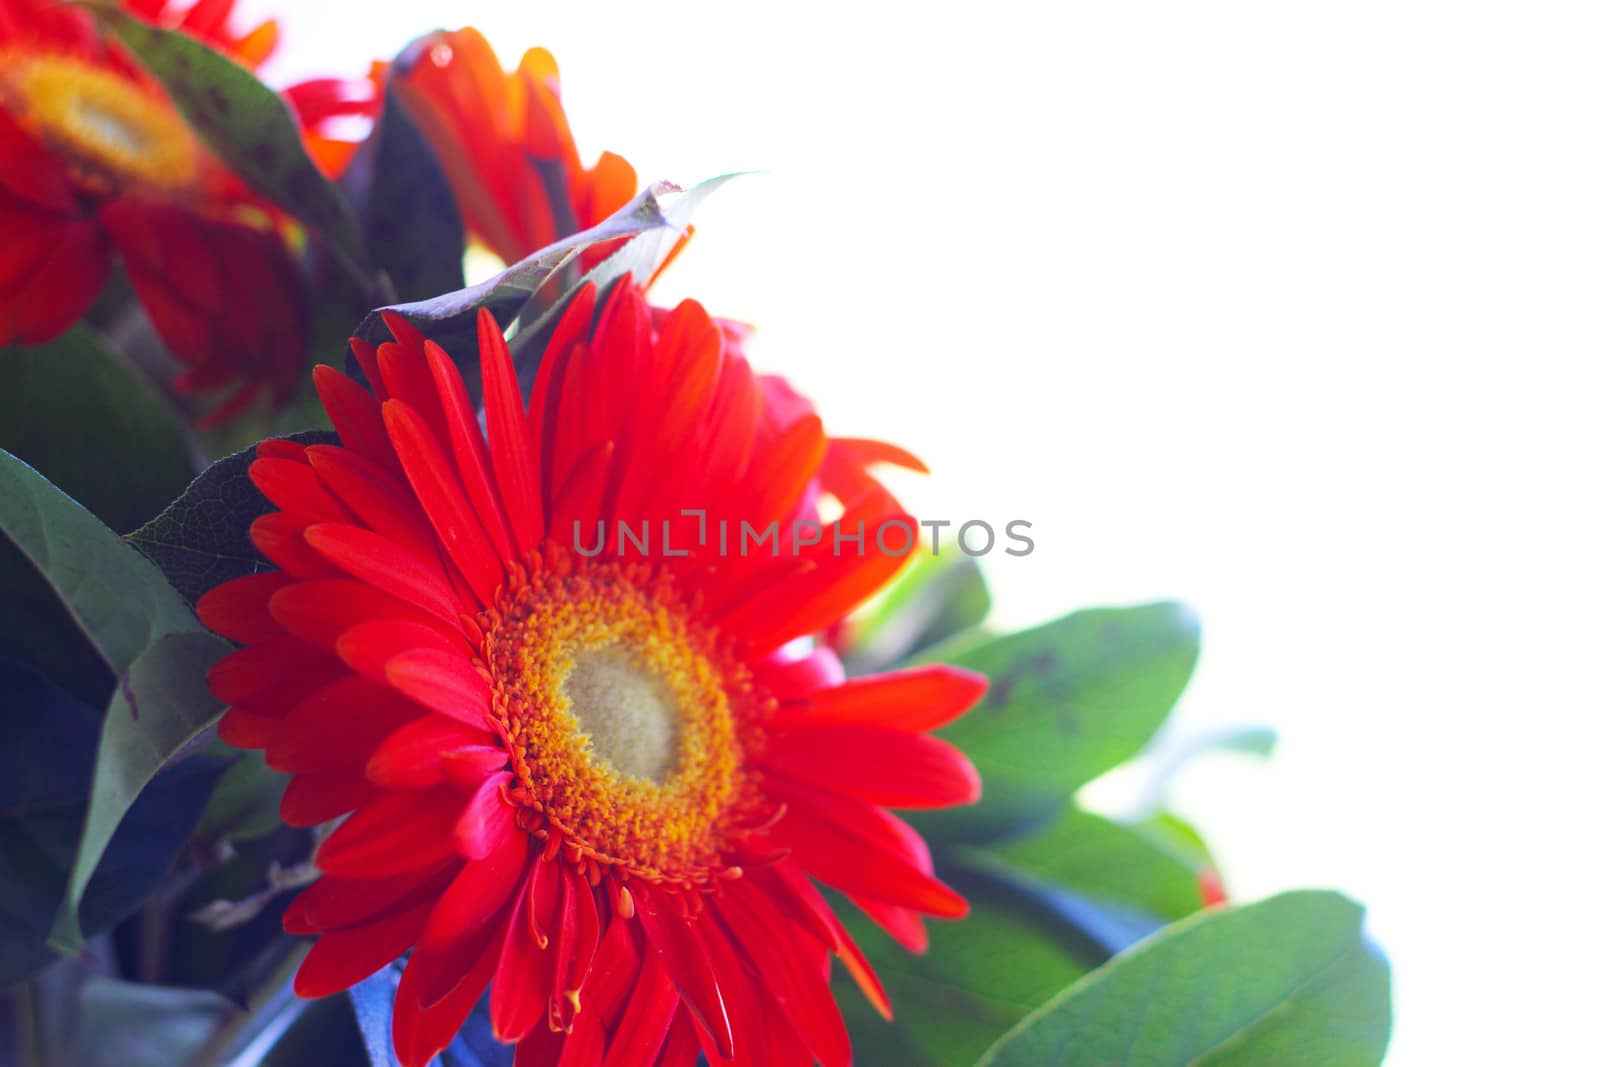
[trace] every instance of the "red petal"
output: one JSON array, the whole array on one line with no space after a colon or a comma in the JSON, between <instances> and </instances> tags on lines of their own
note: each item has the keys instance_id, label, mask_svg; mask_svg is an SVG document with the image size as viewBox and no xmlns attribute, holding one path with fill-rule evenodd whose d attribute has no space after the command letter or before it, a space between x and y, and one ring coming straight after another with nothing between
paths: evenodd
<instances>
[{"instance_id":1,"label":"red petal","mask_svg":"<svg viewBox=\"0 0 1600 1067\"><path fill-rule=\"evenodd\" d=\"M603 1067L632 1067L645 1064L654 1064L678 1008L678 996L657 954L651 954L646 960L635 989L603 1059Z\"/></svg>"},{"instance_id":2,"label":"red petal","mask_svg":"<svg viewBox=\"0 0 1600 1067\"><path fill-rule=\"evenodd\" d=\"M914 954L921 954L927 951L929 941L926 924L921 915L916 912L906 908L855 895L849 895L850 900L898 943Z\"/></svg>"},{"instance_id":3,"label":"red petal","mask_svg":"<svg viewBox=\"0 0 1600 1067\"><path fill-rule=\"evenodd\" d=\"M527 833L513 833L483 859L468 861L436 904L418 943L419 949L430 952L441 951L478 929L506 903L513 891L522 884L528 849Z\"/></svg>"},{"instance_id":4,"label":"red petal","mask_svg":"<svg viewBox=\"0 0 1600 1067\"><path fill-rule=\"evenodd\" d=\"M404 1067L422 1067L448 1045L482 995L495 969L504 933L504 916L487 928L488 935L479 946L474 938L477 958L442 998L433 1003L419 1000L419 978L426 977L426 971L418 967L434 958L414 952L407 966L396 994L393 1034L396 1050Z\"/></svg>"},{"instance_id":5,"label":"red petal","mask_svg":"<svg viewBox=\"0 0 1600 1067\"><path fill-rule=\"evenodd\" d=\"M256 641L217 660L205 677L217 699L225 704L253 704L255 698L282 688L284 678L292 678L306 686L307 693L347 673L346 666L320 648L315 648L289 633L278 632L278 636Z\"/></svg>"},{"instance_id":6,"label":"red petal","mask_svg":"<svg viewBox=\"0 0 1600 1067\"><path fill-rule=\"evenodd\" d=\"M791 1022L823 1067L848 1067L851 1059L850 1041L827 982L825 970L818 972L807 968L798 954L789 949L781 932L788 927L781 916L759 892L726 893L719 901L717 909L765 984L783 1006Z\"/></svg>"},{"instance_id":7,"label":"red petal","mask_svg":"<svg viewBox=\"0 0 1600 1067\"><path fill-rule=\"evenodd\" d=\"M313 382L323 406L333 424L342 444L347 448L382 466L399 469L383 423L379 401L369 392L343 373L320 363L313 370Z\"/></svg>"},{"instance_id":8,"label":"red petal","mask_svg":"<svg viewBox=\"0 0 1600 1067\"><path fill-rule=\"evenodd\" d=\"M521 1041L537 1025L545 1022L550 988L544 954L531 935L526 915L529 894L524 890L517 893L508 929L490 991L490 1014L495 1037L506 1043Z\"/></svg>"},{"instance_id":9,"label":"red petal","mask_svg":"<svg viewBox=\"0 0 1600 1067\"><path fill-rule=\"evenodd\" d=\"M761 762L791 778L838 792L868 803L901 808L938 808L977 802L982 792L977 770L959 749L940 738L867 724L818 724L782 729L761 758Z\"/></svg>"},{"instance_id":10,"label":"red petal","mask_svg":"<svg viewBox=\"0 0 1600 1067\"><path fill-rule=\"evenodd\" d=\"M635 894L638 917L654 955L659 958L696 1020L714 1040L718 1052L725 1057L732 1056L732 1034L718 981L697 931L697 925L671 911L661 892L653 892Z\"/></svg>"},{"instance_id":11,"label":"red petal","mask_svg":"<svg viewBox=\"0 0 1600 1067\"><path fill-rule=\"evenodd\" d=\"M274 620L284 629L319 648L336 651L341 635L362 624L377 621L412 622L432 630L442 638L447 647L457 647L464 655L472 652L456 628L396 597L361 582L349 579L325 579L299 582L282 589L273 595L269 609Z\"/></svg>"},{"instance_id":12,"label":"red petal","mask_svg":"<svg viewBox=\"0 0 1600 1067\"><path fill-rule=\"evenodd\" d=\"M500 557L496 555L445 454L423 420L412 408L398 400L389 400L383 407L385 422L408 479L443 546L470 583L478 599L486 606L493 603L494 595L505 576Z\"/></svg>"},{"instance_id":13,"label":"red petal","mask_svg":"<svg viewBox=\"0 0 1600 1067\"><path fill-rule=\"evenodd\" d=\"M421 710L385 688L363 677L348 675L312 693L287 715L266 752L266 762L276 770L299 773L362 766L385 738L422 714Z\"/></svg>"},{"instance_id":14,"label":"red petal","mask_svg":"<svg viewBox=\"0 0 1600 1067\"><path fill-rule=\"evenodd\" d=\"M541 497L537 468L531 447L516 374L499 328L487 309L480 309L478 324L480 363L483 378L485 419L496 480L518 550L524 554L536 547L544 535Z\"/></svg>"},{"instance_id":15,"label":"red petal","mask_svg":"<svg viewBox=\"0 0 1600 1067\"><path fill-rule=\"evenodd\" d=\"M375 783L390 788L416 788L444 783L445 778L440 763L441 755L461 747L491 744L494 739L489 732L435 716L426 716L396 731L380 744L366 764L366 776Z\"/></svg>"},{"instance_id":16,"label":"red petal","mask_svg":"<svg viewBox=\"0 0 1600 1067\"><path fill-rule=\"evenodd\" d=\"M353 577L401 598L453 625L457 622L463 610L434 560L425 560L383 536L358 526L325 523L306 527L305 540L321 556Z\"/></svg>"},{"instance_id":17,"label":"red petal","mask_svg":"<svg viewBox=\"0 0 1600 1067\"><path fill-rule=\"evenodd\" d=\"M481 727L491 714L493 694L490 685L472 665L457 653L428 649L401 653L388 661L385 673L390 684L426 707L471 726Z\"/></svg>"},{"instance_id":18,"label":"red petal","mask_svg":"<svg viewBox=\"0 0 1600 1067\"><path fill-rule=\"evenodd\" d=\"M516 825L516 809L502 796L503 788L512 780L509 772L500 772L488 776L462 809L451 828L455 848L466 858L477 860L485 858L498 849L508 847L514 838L526 835Z\"/></svg>"},{"instance_id":19,"label":"red petal","mask_svg":"<svg viewBox=\"0 0 1600 1067\"><path fill-rule=\"evenodd\" d=\"M977 703L987 690L988 681L983 675L950 665L930 665L854 679L810 695L809 704L780 707L773 725L780 730L796 724L858 722L920 732L934 730L953 721Z\"/></svg>"},{"instance_id":20,"label":"red petal","mask_svg":"<svg viewBox=\"0 0 1600 1067\"><path fill-rule=\"evenodd\" d=\"M294 583L290 576L279 572L269 572L232 580L216 586L203 595L196 605L196 612L200 620L210 629L232 640L247 644L281 636L284 629L270 616L269 603L274 594Z\"/></svg>"},{"instance_id":21,"label":"red petal","mask_svg":"<svg viewBox=\"0 0 1600 1067\"><path fill-rule=\"evenodd\" d=\"M474 511L499 558L511 559L512 549L500 502L489 472L489 458L476 417L457 368L441 347L428 341L423 347L443 409L450 447L461 482Z\"/></svg>"},{"instance_id":22,"label":"red petal","mask_svg":"<svg viewBox=\"0 0 1600 1067\"><path fill-rule=\"evenodd\" d=\"M555 981L551 990L551 1017L569 1023L579 1006L578 994L589 971L599 939L600 927L594 892L587 880L576 868L566 864L561 864L563 887L561 921L555 947L556 954Z\"/></svg>"},{"instance_id":23,"label":"red petal","mask_svg":"<svg viewBox=\"0 0 1600 1067\"><path fill-rule=\"evenodd\" d=\"M352 516L328 491L308 462L267 457L256 459L249 467L250 480L279 509L310 521L325 522L349 522Z\"/></svg>"},{"instance_id":24,"label":"red petal","mask_svg":"<svg viewBox=\"0 0 1600 1067\"><path fill-rule=\"evenodd\" d=\"M395 911L406 910L412 903L425 897L431 904L438 893L449 881L457 865L452 860L440 865L386 879L343 879L323 876L299 893L284 914L285 929L292 933L314 933L363 923Z\"/></svg>"},{"instance_id":25,"label":"red petal","mask_svg":"<svg viewBox=\"0 0 1600 1067\"><path fill-rule=\"evenodd\" d=\"M297 995L306 998L322 997L348 988L395 960L415 942L428 913L427 903L371 922L326 933L320 936L301 965L294 979L294 988Z\"/></svg>"},{"instance_id":26,"label":"red petal","mask_svg":"<svg viewBox=\"0 0 1600 1067\"><path fill-rule=\"evenodd\" d=\"M454 791L443 787L387 793L360 808L322 843L316 854L317 864L325 873L339 877L373 878L402 874L438 864L455 853L451 831L459 812L459 800Z\"/></svg>"},{"instance_id":27,"label":"red petal","mask_svg":"<svg viewBox=\"0 0 1600 1067\"><path fill-rule=\"evenodd\" d=\"M793 849L794 858L816 878L845 892L911 908L939 917L960 918L967 913L967 904L958 894L923 870L905 837L916 833L883 810L841 798L820 797L814 790L783 788L776 778L769 783L774 794L790 801L789 808L772 832L775 843ZM819 807L850 813L843 817L832 812L825 818L818 814Z\"/></svg>"},{"instance_id":28,"label":"red petal","mask_svg":"<svg viewBox=\"0 0 1600 1067\"><path fill-rule=\"evenodd\" d=\"M306 449L306 457L325 484L366 526L425 561L438 560L439 555L433 532L409 487L383 468L346 449L317 445Z\"/></svg>"},{"instance_id":29,"label":"red petal","mask_svg":"<svg viewBox=\"0 0 1600 1067\"><path fill-rule=\"evenodd\" d=\"M339 572L309 546L302 535L307 525L304 518L284 512L271 512L257 518L250 526L250 538L257 548L273 565L297 578L310 579L338 576Z\"/></svg>"},{"instance_id":30,"label":"red petal","mask_svg":"<svg viewBox=\"0 0 1600 1067\"><path fill-rule=\"evenodd\" d=\"M296 776L288 784L280 803L280 815L286 824L298 827L317 826L347 812L375 797L378 791L359 771L338 770Z\"/></svg>"}]
</instances>

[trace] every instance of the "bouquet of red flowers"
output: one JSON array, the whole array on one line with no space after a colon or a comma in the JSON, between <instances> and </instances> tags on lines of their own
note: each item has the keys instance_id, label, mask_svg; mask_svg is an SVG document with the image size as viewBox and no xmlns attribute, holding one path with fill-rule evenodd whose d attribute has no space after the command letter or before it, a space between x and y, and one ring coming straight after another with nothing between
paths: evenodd
<instances>
[{"instance_id":1,"label":"bouquet of red flowers","mask_svg":"<svg viewBox=\"0 0 1600 1067\"><path fill-rule=\"evenodd\" d=\"M0 724L0 973L12 1005L1 1054L23 1064L513 1064L523 1067L851 1064L1378 1063L1388 1038L1388 967L1363 937L1361 908L1328 891L1231 906L1200 835L1165 809L1113 820L1076 803L1078 788L1141 753L1179 698L1199 653L1195 617L1172 603L1082 612L1024 633L992 635L979 566L926 532L885 483L885 468L924 469L898 445L830 435L812 401L747 359L749 328L693 301L657 304L651 285L691 235L690 213L724 181L643 184L622 155L579 153L551 55L533 48L509 71L477 30L429 33L362 75L269 88L253 73L276 45L274 25L240 26L231 2L0 0ZM466 285L467 247L498 259L501 270Z\"/></svg>"}]
</instances>

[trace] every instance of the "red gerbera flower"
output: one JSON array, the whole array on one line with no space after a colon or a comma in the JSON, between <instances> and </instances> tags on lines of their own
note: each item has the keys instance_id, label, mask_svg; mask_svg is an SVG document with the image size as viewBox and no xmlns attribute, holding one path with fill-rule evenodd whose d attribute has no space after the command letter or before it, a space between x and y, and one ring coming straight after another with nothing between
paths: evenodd
<instances>
[{"instance_id":1,"label":"red gerbera flower","mask_svg":"<svg viewBox=\"0 0 1600 1067\"><path fill-rule=\"evenodd\" d=\"M457 31L436 33L421 41L396 64L391 73L406 110L435 150L458 202L469 232L508 264L601 221L629 202L638 187L635 171L622 157L606 151L591 168L583 167L560 100L559 71L551 54L542 48L528 49L515 71L505 74L489 42L470 26ZM591 262L604 252L592 249L585 262Z\"/></svg>"},{"instance_id":2,"label":"red gerbera flower","mask_svg":"<svg viewBox=\"0 0 1600 1067\"><path fill-rule=\"evenodd\" d=\"M161 87L118 46L102 37L87 12L48 0L0 0L0 232L0 344L42 342L62 332L90 309L118 257L138 297L168 348L189 370L176 384L184 390L238 386L210 419L228 418L265 388L280 402L292 395L307 342L304 286L267 207L201 146ZM248 64L261 61L277 36L271 23L237 34L227 28L233 0L204 0L173 16L164 2L129 0L133 13L182 29Z\"/></svg>"},{"instance_id":3,"label":"red gerbera flower","mask_svg":"<svg viewBox=\"0 0 1600 1067\"><path fill-rule=\"evenodd\" d=\"M759 380L693 301L654 321L637 286L617 285L597 314L594 289L581 289L548 343L527 405L494 320L479 317L487 440L452 360L398 316L388 319L395 343L353 346L374 392L323 366L315 380L343 446L263 442L250 477L278 509L255 524L253 540L279 570L224 583L201 600L198 612L212 629L246 645L213 668L211 687L227 703L221 735L293 776L282 803L285 821L307 827L353 811L317 851L322 877L290 906L285 929L318 937L295 982L306 997L340 991L411 950L397 995L393 1038L402 1063L418 1067L445 1046L487 987L492 1025L523 1065L692 1065L702 1050L713 1065L848 1064L850 1042L828 987L829 955L837 955L885 1015L884 990L813 881L835 886L913 951L926 945L922 916L961 917L967 905L935 876L922 838L884 807L939 807L976 800L978 775L956 748L928 735L981 697L982 677L938 665L846 681L834 655L809 639L883 585L904 560L915 526L888 492L857 475L857 451L834 454L814 411L774 379ZM848 490L839 524L849 540L810 537L816 494ZM595 544L599 521L650 532L652 551L617 533ZM743 525L773 538L749 548L736 542Z\"/></svg>"}]
</instances>

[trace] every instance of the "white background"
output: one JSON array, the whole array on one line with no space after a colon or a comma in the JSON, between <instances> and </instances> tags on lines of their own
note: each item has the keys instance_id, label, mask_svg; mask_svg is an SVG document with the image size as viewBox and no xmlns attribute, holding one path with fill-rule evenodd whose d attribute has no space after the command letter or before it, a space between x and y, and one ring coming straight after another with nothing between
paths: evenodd
<instances>
[{"instance_id":1,"label":"white background","mask_svg":"<svg viewBox=\"0 0 1600 1067\"><path fill-rule=\"evenodd\" d=\"M818 401L834 433L882 435L922 453L936 476L904 491L924 516L1033 521L1038 552L992 568L1001 623L1027 624L1078 606L1174 597L1193 603L1207 625L1202 667L1174 725L1179 736L1227 723L1269 723L1282 734L1270 764L1221 755L1185 773L1175 802L1208 831L1241 898L1301 885L1337 886L1362 899L1397 972L1394 1064L1577 1064L1595 1056L1594 768L1597 569L1595 363L1600 262L1600 25L1585 5L1386 2L906 5L354 3L252 0L247 10L282 14L286 46L273 77L358 70L444 18L483 27L511 65L526 45L548 45L562 64L568 112L585 156L617 149L647 178L694 180L732 169L764 169L720 192L699 216L699 238L659 291L760 325L757 363L788 374Z\"/></svg>"}]
</instances>

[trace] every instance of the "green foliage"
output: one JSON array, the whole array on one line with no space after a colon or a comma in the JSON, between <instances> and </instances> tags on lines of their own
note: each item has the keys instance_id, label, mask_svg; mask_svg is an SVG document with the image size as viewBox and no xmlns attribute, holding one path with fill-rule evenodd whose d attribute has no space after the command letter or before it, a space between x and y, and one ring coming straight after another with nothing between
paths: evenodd
<instances>
[{"instance_id":1,"label":"green foliage","mask_svg":"<svg viewBox=\"0 0 1600 1067\"><path fill-rule=\"evenodd\" d=\"M976 560L964 555L926 555L915 560L879 599L851 618L844 662L850 675L875 672L966 632L982 623L991 608L991 595Z\"/></svg>"},{"instance_id":2,"label":"green foliage","mask_svg":"<svg viewBox=\"0 0 1600 1067\"><path fill-rule=\"evenodd\" d=\"M1158 603L1139 607L1082 611L1031 630L960 648L939 647L918 658L949 661L989 676L991 688L982 703L940 733L970 756L984 777L984 799L977 807L929 813L915 822L934 837L982 840L1052 816L1079 787L1139 753L1166 720L1191 675L1199 653L1199 625L1193 614L1180 604Z\"/></svg>"},{"instance_id":3,"label":"green foliage","mask_svg":"<svg viewBox=\"0 0 1600 1067\"><path fill-rule=\"evenodd\" d=\"M0 873L0 986L24 976L56 958L47 941L53 919L68 888L75 857L73 843L83 831L101 715L23 665L0 659ZM172 856L187 836L220 767L215 761L191 760L164 773L145 788L107 844L99 867L81 890L80 922L88 936L105 932L136 908L165 875Z\"/></svg>"},{"instance_id":4,"label":"green foliage","mask_svg":"<svg viewBox=\"0 0 1600 1067\"><path fill-rule=\"evenodd\" d=\"M363 143L340 181L359 218L364 241L378 267L387 276L397 300L416 301L463 288L463 256L466 240L463 222L439 163L391 88L386 96L374 131Z\"/></svg>"},{"instance_id":5,"label":"green foliage","mask_svg":"<svg viewBox=\"0 0 1600 1067\"><path fill-rule=\"evenodd\" d=\"M1380 1063L1389 1037L1389 985L1387 964L1362 937L1362 908L1334 893L1303 891L1284 894L1254 905L1200 914L1169 928L1076 983L1013 1030L980 1061L982 1067L1074 1067L1114 1063L1135 1065L1194 1064L1210 1065L1317 1064L1321 1067L1366 1067Z\"/></svg>"},{"instance_id":6,"label":"green foliage","mask_svg":"<svg viewBox=\"0 0 1600 1067\"><path fill-rule=\"evenodd\" d=\"M207 591L221 582L271 569L249 538L250 523L273 508L251 481L247 472L256 455L253 446L219 460L200 474L170 505L148 523L128 535L126 540L160 568L173 588L192 606ZM329 431L306 431L286 438L305 444L336 442L338 438Z\"/></svg>"},{"instance_id":7,"label":"green foliage","mask_svg":"<svg viewBox=\"0 0 1600 1067\"><path fill-rule=\"evenodd\" d=\"M79 325L44 345L0 349L0 447L25 461L116 531L128 531L155 515L195 473L188 440L175 411L147 381L136 373L88 327Z\"/></svg>"}]
</instances>

